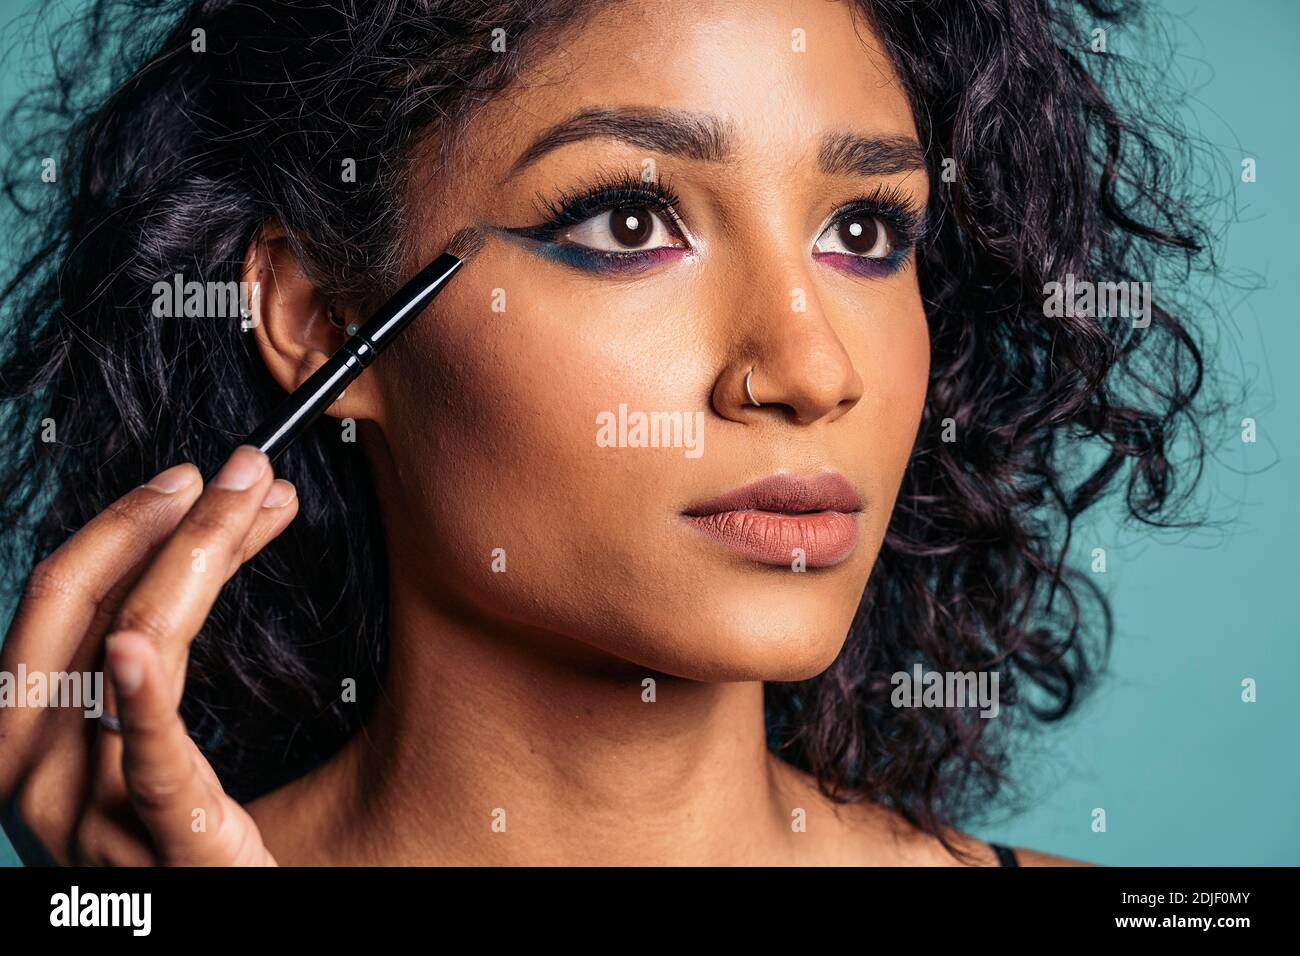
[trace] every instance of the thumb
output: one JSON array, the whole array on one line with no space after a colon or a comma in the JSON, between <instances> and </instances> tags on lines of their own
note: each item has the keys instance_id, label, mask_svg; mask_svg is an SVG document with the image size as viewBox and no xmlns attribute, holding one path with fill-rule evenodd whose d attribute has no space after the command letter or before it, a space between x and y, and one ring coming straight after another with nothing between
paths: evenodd
<instances>
[{"instance_id":1,"label":"thumb","mask_svg":"<svg viewBox=\"0 0 1300 956\"><path fill-rule=\"evenodd\" d=\"M251 816L223 792L213 771L187 734L157 648L145 635L127 630L110 636L106 643L106 666L114 687L122 740L122 772L130 802L151 836L161 863L172 865L274 865Z\"/></svg>"}]
</instances>

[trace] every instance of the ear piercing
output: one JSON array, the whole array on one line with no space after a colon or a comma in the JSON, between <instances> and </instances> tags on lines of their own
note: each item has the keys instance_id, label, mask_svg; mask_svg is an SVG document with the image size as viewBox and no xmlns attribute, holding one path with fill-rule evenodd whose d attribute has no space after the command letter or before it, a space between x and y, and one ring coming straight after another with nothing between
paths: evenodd
<instances>
[{"instance_id":1,"label":"ear piercing","mask_svg":"<svg viewBox=\"0 0 1300 956\"><path fill-rule=\"evenodd\" d=\"M332 301L327 305L327 317L331 324L337 328L346 331L347 335L351 336L357 334L358 328L357 323L352 323L345 325L338 316Z\"/></svg>"},{"instance_id":2,"label":"ear piercing","mask_svg":"<svg viewBox=\"0 0 1300 956\"><path fill-rule=\"evenodd\" d=\"M745 377L744 384L745 390L750 402L756 407L761 407L761 404L753 396L750 383L755 366L751 366L751 368Z\"/></svg>"}]
</instances>

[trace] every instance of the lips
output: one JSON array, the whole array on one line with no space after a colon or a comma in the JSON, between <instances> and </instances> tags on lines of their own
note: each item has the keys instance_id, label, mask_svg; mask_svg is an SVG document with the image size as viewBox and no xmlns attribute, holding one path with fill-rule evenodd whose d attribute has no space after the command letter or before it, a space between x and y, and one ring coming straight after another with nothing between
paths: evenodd
<instances>
[{"instance_id":1,"label":"lips","mask_svg":"<svg viewBox=\"0 0 1300 956\"><path fill-rule=\"evenodd\" d=\"M840 474L826 471L815 476L774 475L683 511L689 524L732 551L762 564L792 566L801 557L806 567L827 567L841 562L851 554L857 542L861 497L850 483Z\"/></svg>"}]
</instances>

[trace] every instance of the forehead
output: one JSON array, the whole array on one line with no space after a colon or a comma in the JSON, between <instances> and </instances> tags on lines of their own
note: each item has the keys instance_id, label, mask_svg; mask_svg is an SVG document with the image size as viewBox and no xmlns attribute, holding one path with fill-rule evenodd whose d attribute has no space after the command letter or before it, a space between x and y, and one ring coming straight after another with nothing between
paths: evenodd
<instances>
[{"instance_id":1,"label":"forehead","mask_svg":"<svg viewBox=\"0 0 1300 956\"><path fill-rule=\"evenodd\" d=\"M700 117L703 133L714 140L706 158L724 164L802 165L826 145L832 133L914 139L915 129L907 97L881 43L855 3L838 0L657 0L604 5L535 61L508 91L477 115L462 139L479 170L501 179L515 172L521 157L549 131L570 117L626 107ZM652 137L644 145L652 153L656 142Z\"/></svg>"}]
</instances>

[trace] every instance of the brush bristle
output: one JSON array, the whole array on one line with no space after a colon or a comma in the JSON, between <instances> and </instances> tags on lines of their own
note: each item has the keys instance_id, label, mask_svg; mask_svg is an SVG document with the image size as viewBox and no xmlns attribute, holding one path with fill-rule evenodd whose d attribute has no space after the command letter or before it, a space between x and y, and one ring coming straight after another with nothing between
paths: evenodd
<instances>
[{"instance_id":1,"label":"brush bristle","mask_svg":"<svg viewBox=\"0 0 1300 956\"><path fill-rule=\"evenodd\" d=\"M486 242L486 238L481 231L473 227L468 227L459 231L452 237L446 249L447 253L463 261L470 258L479 252Z\"/></svg>"}]
</instances>

